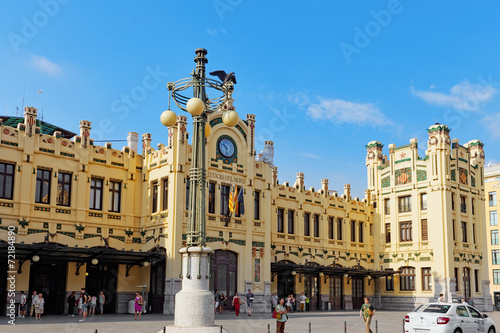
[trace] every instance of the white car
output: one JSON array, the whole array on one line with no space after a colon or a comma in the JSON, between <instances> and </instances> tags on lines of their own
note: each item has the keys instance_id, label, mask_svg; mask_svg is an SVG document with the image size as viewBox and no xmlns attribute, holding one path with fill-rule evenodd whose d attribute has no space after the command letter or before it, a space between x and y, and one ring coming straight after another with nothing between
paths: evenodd
<instances>
[{"instance_id":1,"label":"white car","mask_svg":"<svg viewBox=\"0 0 500 333\"><path fill-rule=\"evenodd\" d=\"M476 309L464 303L429 303L420 306L412 312L408 313L405 317L405 333L478 333L476 332L492 333L496 332L495 323L486 315L481 313Z\"/></svg>"}]
</instances>

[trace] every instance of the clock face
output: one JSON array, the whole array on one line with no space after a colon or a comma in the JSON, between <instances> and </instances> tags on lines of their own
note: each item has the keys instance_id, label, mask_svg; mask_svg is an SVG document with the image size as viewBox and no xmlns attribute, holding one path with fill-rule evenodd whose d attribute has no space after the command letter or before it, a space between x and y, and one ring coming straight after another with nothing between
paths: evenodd
<instances>
[{"instance_id":1,"label":"clock face","mask_svg":"<svg viewBox=\"0 0 500 333\"><path fill-rule=\"evenodd\" d=\"M235 152L235 148L233 143L230 139L226 138L224 138L219 141L219 150L223 156L227 158L231 158L234 154Z\"/></svg>"}]
</instances>

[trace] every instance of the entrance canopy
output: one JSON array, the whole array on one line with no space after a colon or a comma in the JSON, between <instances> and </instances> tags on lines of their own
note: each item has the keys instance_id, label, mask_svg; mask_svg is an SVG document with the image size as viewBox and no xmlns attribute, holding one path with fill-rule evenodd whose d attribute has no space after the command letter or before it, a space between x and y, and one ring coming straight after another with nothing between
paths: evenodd
<instances>
[{"instance_id":1,"label":"entrance canopy","mask_svg":"<svg viewBox=\"0 0 500 333\"><path fill-rule=\"evenodd\" d=\"M39 243L27 244L17 243L15 246L15 256L19 263L19 271L21 271L23 263L28 260L32 260L35 255L40 262L50 263L71 262L75 262L80 264L91 263L96 258L99 264L105 265L108 264L124 264L128 266L141 265L145 262L153 262L165 258L165 253L164 249L156 249L148 251L118 250L118 249L103 247L71 247L55 243ZM6 262L8 251L8 243L4 241L0 241L0 259Z\"/></svg>"},{"instance_id":2,"label":"entrance canopy","mask_svg":"<svg viewBox=\"0 0 500 333\"><path fill-rule=\"evenodd\" d=\"M314 263L298 264L288 261L279 261L281 262L271 263L271 271L273 274L290 274L294 275L297 274L301 275L310 274L319 274L321 273L326 276L329 275L344 275L346 274L350 277L369 277L372 279L388 276L392 276L399 272L392 269L378 270L367 269L358 264L351 267L343 267L339 265L333 265L325 266Z\"/></svg>"}]
</instances>

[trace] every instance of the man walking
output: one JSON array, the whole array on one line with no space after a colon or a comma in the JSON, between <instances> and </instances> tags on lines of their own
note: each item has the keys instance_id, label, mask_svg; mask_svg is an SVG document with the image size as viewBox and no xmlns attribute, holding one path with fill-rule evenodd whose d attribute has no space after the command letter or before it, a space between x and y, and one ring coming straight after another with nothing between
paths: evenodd
<instances>
[{"instance_id":1,"label":"man walking","mask_svg":"<svg viewBox=\"0 0 500 333\"><path fill-rule=\"evenodd\" d=\"M370 327L371 319L375 312L374 306L369 302L369 298L365 296L364 301L364 303L361 308L360 311L360 317L362 317L365 323L365 333L373 333Z\"/></svg>"},{"instance_id":2,"label":"man walking","mask_svg":"<svg viewBox=\"0 0 500 333\"><path fill-rule=\"evenodd\" d=\"M299 312L304 312L305 307L307 298L304 293L305 292L302 292L300 298L299 297L300 305Z\"/></svg>"},{"instance_id":3,"label":"man walking","mask_svg":"<svg viewBox=\"0 0 500 333\"><path fill-rule=\"evenodd\" d=\"M216 291L215 289L214 300L215 307L214 309L216 314L220 303L220 296L217 289Z\"/></svg>"},{"instance_id":4,"label":"man walking","mask_svg":"<svg viewBox=\"0 0 500 333\"><path fill-rule=\"evenodd\" d=\"M89 308L89 296L86 292L86 290L85 288L81 288L81 295L80 297L82 301L82 314L83 318L78 321L82 322L85 321L87 319L87 315Z\"/></svg>"},{"instance_id":5,"label":"man walking","mask_svg":"<svg viewBox=\"0 0 500 333\"><path fill-rule=\"evenodd\" d=\"M274 292L272 296L272 312L276 310L275 309L278 304L278 297L276 292Z\"/></svg>"},{"instance_id":6,"label":"man walking","mask_svg":"<svg viewBox=\"0 0 500 333\"><path fill-rule=\"evenodd\" d=\"M252 310L254 298L254 294L252 292L251 294L251 289L248 289L248 291L246 295L245 294L245 298L247 305L249 313L249 316L252 316Z\"/></svg>"},{"instance_id":7,"label":"man walking","mask_svg":"<svg viewBox=\"0 0 500 333\"><path fill-rule=\"evenodd\" d=\"M31 297L30 315L30 317L33 316L35 308L35 305L38 300L38 295L36 291L33 291L33 293Z\"/></svg>"}]
</instances>

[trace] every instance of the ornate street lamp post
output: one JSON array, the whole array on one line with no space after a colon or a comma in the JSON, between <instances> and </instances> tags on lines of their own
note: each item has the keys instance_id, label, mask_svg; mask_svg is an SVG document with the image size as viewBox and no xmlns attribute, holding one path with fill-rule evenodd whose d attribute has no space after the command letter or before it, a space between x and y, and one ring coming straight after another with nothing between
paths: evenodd
<instances>
[{"instance_id":1,"label":"ornate street lamp post","mask_svg":"<svg viewBox=\"0 0 500 333\"><path fill-rule=\"evenodd\" d=\"M208 332L212 329L219 330L219 328L214 326L214 317L213 296L209 289L210 271L209 267L210 259L213 250L206 246L206 200L205 196L206 178L206 166L205 137L210 128L207 122L207 115L220 109L225 105L227 110L222 118L225 125L232 126L236 125L239 119L238 114L231 108L233 85L231 80L221 82L207 78L205 71L205 65L208 61L206 57L207 50L200 48L195 51L196 55L194 59L196 66L191 77L168 83L167 87L177 106L182 110L189 112L193 117L192 161L189 180L190 184L188 222L186 247L180 249L181 258L181 266L182 288L175 296L175 326L168 328L169 332L181 331L186 328L190 328L189 332ZM168 127L174 126L176 122L176 114L169 109L161 114L161 123ZM189 88L193 88L193 97L189 98L182 93ZM222 95L212 100L208 96L207 91L211 93L214 92Z\"/></svg>"}]
</instances>

